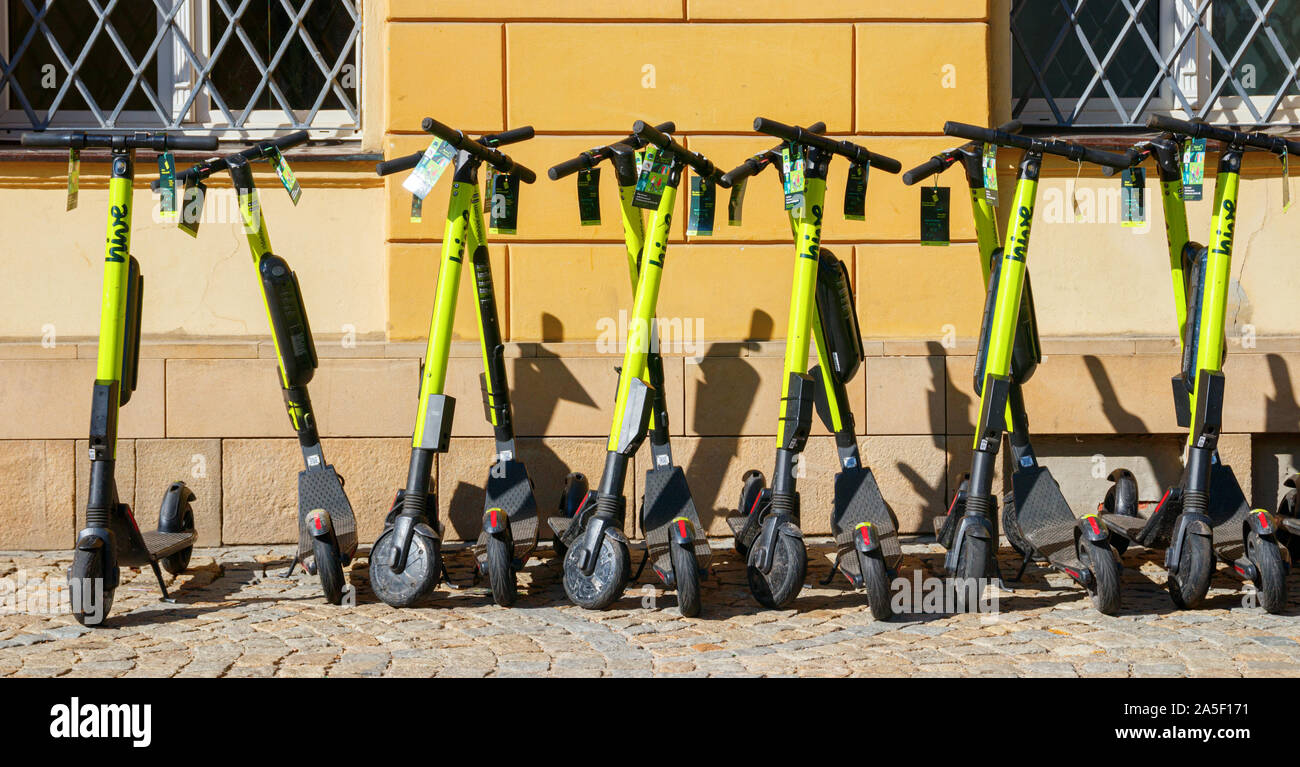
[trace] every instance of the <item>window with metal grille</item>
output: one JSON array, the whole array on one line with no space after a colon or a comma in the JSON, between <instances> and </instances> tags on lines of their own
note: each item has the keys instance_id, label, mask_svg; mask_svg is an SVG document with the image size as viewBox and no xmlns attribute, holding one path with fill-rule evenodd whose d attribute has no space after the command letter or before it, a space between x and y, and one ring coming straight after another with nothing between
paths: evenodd
<instances>
[{"instance_id":1,"label":"window with metal grille","mask_svg":"<svg viewBox=\"0 0 1300 767\"><path fill-rule=\"evenodd\" d=\"M1300 127L1300 0L1013 0L1010 16L1012 47L1012 115L1026 125L1085 128L1142 128L1148 115L1159 112L1183 118L1254 127L1273 126Z\"/></svg>"},{"instance_id":2,"label":"window with metal grille","mask_svg":"<svg viewBox=\"0 0 1300 767\"><path fill-rule=\"evenodd\" d=\"M325 130L340 138L356 137L361 129L360 94L361 0L0 0L0 130L24 130L62 127L106 129L189 128L236 136L305 128Z\"/></svg>"}]
</instances>

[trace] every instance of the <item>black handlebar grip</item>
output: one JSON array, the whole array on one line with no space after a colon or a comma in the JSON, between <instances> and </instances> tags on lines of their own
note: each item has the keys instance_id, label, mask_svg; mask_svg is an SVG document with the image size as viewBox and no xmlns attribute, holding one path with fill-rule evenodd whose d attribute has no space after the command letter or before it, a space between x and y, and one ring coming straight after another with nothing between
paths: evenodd
<instances>
[{"instance_id":1,"label":"black handlebar grip","mask_svg":"<svg viewBox=\"0 0 1300 767\"><path fill-rule=\"evenodd\" d=\"M375 169L377 175L384 176L414 168L418 163L424 152L415 152L413 154L377 163Z\"/></svg>"},{"instance_id":2,"label":"black handlebar grip","mask_svg":"<svg viewBox=\"0 0 1300 767\"><path fill-rule=\"evenodd\" d=\"M506 145L532 139L535 135L535 129L531 126L522 126L517 128L508 130L503 132L484 136L483 141L486 145L494 147Z\"/></svg>"},{"instance_id":3,"label":"black handlebar grip","mask_svg":"<svg viewBox=\"0 0 1300 767\"><path fill-rule=\"evenodd\" d=\"M552 167L548 171L548 177L552 180L559 180L567 176L592 166L593 162L590 154L585 152L575 157L560 163Z\"/></svg>"},{"instance_id":4,"label":"black handlebar grip","mask_svg":"<svg viewBox=\"0 0 1300 767\"><path fill-rule=\"evenodd\" d=\"M283 151L308 142L310 137L308 131L302 130L278 138L271 141L277 148Z\"/></svg>"},{"instance_id":5,"label":"black handlebar grip","mask_svg":"<svg viewBox=\"0 0 1300 767\"><path fill-rule=\"evenodd\" d=\"M948 135L973 141L997 143L997 132L978 126L952 121L946 121L943 127L943 132Z\"/></svg>"},{"instance_id":6,"label":"black handlebar grip","mask_svg":"<svg viewBox=\"0 0 1300 767\"><path fill-rule=\"evenodd\" d=\"M671 138L656 127L649 124L641 120L637 120L634 124L633 129L633 134L640 138L661 148L667 148L673 143Z\"/></svg>"},{"instance_id":7,"label":"black handlebar grip","mask_svg":"<svg viewBox=\"0 0 1300 767\"><path fill-rule=\"evenodd\" d=\"M941 155L933 157L929 160L913 168L902 175L903 184L910 186L943 170L953 161L946 156Z\"/></svg>"},{"instance_id":8,"label":"black handlebar grip","mask_svg":"<svg viewBox=\"0 0 1300 767\"><path fill-rule=\"evenodd\" d=\"M426 117L422 120L421 129L425 132L447 141L459 150L463 135L461 132L451 128L437 121L430 117Z\"/></svg>"},{"instance_id":9,"label":"black handlebar grip","mask_svg":"<svg viewBox=\"0 0 1300 767\"><path fill-rule=\"evenodd\" d=\"M898 160L885 156L871 153L866 148L846 140L841 140L836 152L855 163L866 163L873 167L888 173L897 174L901 169L901 164Z\"/></svg>"},{"instance_id":10,"label":"black handlebar grip","mask_svg":"<svg viewBox=\"0 0 1300 767\"><path fill-rule=\"evenodd\" d=\"M194 151L215 151L218 146L218 139L214 136L199 136L167 134L164 142L167 149L172 149ZM303 140L306 140L306 131L302 132Z\"/></svg>"},{"instance_id":11,"label":"black handlebar grip","mask_svg":"<svg viewBox=\"0 0 1300 767\"><path fill-rule=\"evenodd\" d=\"M518 179L524 183L531 184L536 181L536 174L530 169L517 163L512 161L508 172L513 173Z\"/></svg>"},{"instance_id":12,"label":"black handlebar grip","mask_svg":"<svg viewBox=\"0 0 1300 767\"><path fill-rule=\"evenodd\" d=\"M722 175L719 181L723 184L724 188L732 186L738 182L756 174L765 168L769 163L754 157L745 160L735 168Z\"/></svg>"},{"instance_id":13,"label":"black handlebar grip","mask_svg":"<svg viewBox=\"0 0 1300 767\"><path fill-rule=\"evenodd\" d=\"M69 147L80 146L79 142L74 141L74 134L70 132L35 132L22 134L20 138L21 145L35 147Z\"/></svg>"},{"instance_id":14,"label":"black handlebar grip","mask_svg":"<svg viewBox=\"0 0 1300 767\"><path fill-rule=\"evenodd\" d=\"M1108 167L1116 169L1122 169L1127 168L1132 164L1127 154L1123 154L1083 147L1082 159L1086 161L1104 167Z\"/></svg>"}]
</instances>

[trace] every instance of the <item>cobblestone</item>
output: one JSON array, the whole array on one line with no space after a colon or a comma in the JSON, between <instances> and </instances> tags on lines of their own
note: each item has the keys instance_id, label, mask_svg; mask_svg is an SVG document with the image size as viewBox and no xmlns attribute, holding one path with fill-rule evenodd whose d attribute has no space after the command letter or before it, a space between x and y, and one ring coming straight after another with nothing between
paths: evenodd
<instances>
[{"instance_id":1,"label":"cobblestone","mask_svg":"<svg viewBox=\"0 0 1300 767\"><path fill-rule=\"evenodd\" d=\"M0 676L230 676L449 676L1300 676L1300 584L1292 583L1293 602L1281 617L1244 605L1241 584L1221 567L1204 608L1186 612L1172 608L1157 554L1135 551L1125 557L1124 612L1115 618L1097 614L1082 589L1032 566L1023 580L1000 592L996 614L904 614L885 624L872 620L863 596L846 589L843 577L821 587L830 567L824 542L810 546L808 583L791 610L764 610L747 593L743 563L730 550L716 549L711 575L703 585L704 614L694 619L680 617L673 594L642 580L608 611L588 612L567 604L556 561L545 551L520 574L520 598L516 608L498 608L483 585L454 590L441 588L427 606L400 611L381 604L371 592L364 557L349 572L357 604L336 608L321 600L315 578L301 573L284 578L290 547L230 547L195 551L190 571L168 583L176 604L160 603L151 572L125 569L107 627L84 629L63 613L0 611ZM0 553L0 574L33 583L61 584L69 558L64 552ZM908 542L902 569L911 587L913 570L928 578L940 569L943 552L933 543ZM468 581L472 563L466 550L451 550L446 555L454 581ZM1002 575L1009 580L1020 563L1016 555L1002 549Z\"/></svg>"}]
</instances>

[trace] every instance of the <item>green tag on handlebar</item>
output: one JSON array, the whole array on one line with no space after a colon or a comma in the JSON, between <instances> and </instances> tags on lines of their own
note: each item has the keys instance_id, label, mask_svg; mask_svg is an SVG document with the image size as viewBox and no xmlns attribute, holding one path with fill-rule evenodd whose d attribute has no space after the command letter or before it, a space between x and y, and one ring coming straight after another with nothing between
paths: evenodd
<instances>
[{"instance_id":1,"label":"green tag on handlebar","mask_svg":"<svg viewBox=\"0 0 1300 767\"><path fill-rule=\"evenodd\" d=\"M998 198L997 156L998 144L985 143L982 157L983 179L986 200L995 208L998 204Z\"/></svg>"},{"instance_id":2,"label":"green tag on handlebar","mask_svg":"<svg viewBox=\"0 0 1300 767\"><path fill-rule=\"evenodd\" d=\"M933 186L920 188L921 198L920 210L921 216L921 245L946 246L950 244L949 225L949 211L950 189L946 187Z\"/></svg>"},{"instance_id":3,"label":"green tag on handlebar","mask_svg":"<svg viewBox=\"0 0 1300 767\"><path fill-rule=\"evenodd\" d=\"M600 167L580 170L577 175L577 188L579 213L582 226L597 226L601 224L601 217L599 191Z\"/></svg>"},{"instance_id":4,"label":"green tag on handlebar","mask_svg":"<svg viewBox=\"0 0 1300 767\"><path fill-rule=\"evenodd\" d=\"M298 204L301 194L301 188L292 169L277 146L271 150L271 161L276 174L295 206Z\"/></svg>"},{"instance_id":5,"label":"green tag on handlebar","mask_svg":"<svg viewBox=\"0 0 1300 767\"><path fill-rule=\"evenodd\" d=\"M1203 188L1206 148L1206 139L1190 139L1185 143L1182 158L1181 170L1182 180L1182 200L1187 201L1198 201L1203 199Z\"/></svg>"},{"instance_id":6,"label":"green tag on handlebar","mask_svg":"<svg viewBox=\"0 0 1300 767\"><path fill-rule=\"evenodd\" d=\"M201 182L193 182L187 181L184 186L181 197L181 203L178 227L192 237L197 237L206 197L206 186Z\"/></svg>"},{"instance_id":7,"label":"green tag on handlebar","mask_svg":"<svg viewBox=\"0 0 1300 767\"><path fill-rule=\"evenodd\" d=\"M657 208L670 174L671 153L660 153L655 145L648 145L645 149L644 158L641 165L633 201L634 206L652 210Z\"/></svg>"},{"instance_id":8,"label":"green tag on handlebar","mask_svg":"<svg viewBox=\"0 0 1300 767\"><path fill-rule=\"evenodd\" d=\"M740 226L742 221L742 212L744 197L748 179L746 178L735 183L731 186L728 208L728 222L729 226Z\"/></svg>"},{"instance_id":9,"label":"green tag on handlebar","mask_svg":"<svg viewBox=\"0 0 1300 767\"><path fill-rule=\"evenodd\" d=\"M687 229L686 233L690 236L707 236L713 234L716 205L716 188L713 179L691 176L690 202Z\"/></svg>"},{"instance_id":10,"label":"green tag on handlebar","mask_svg":"<svg viewBox=\"0 0 1300 767\"><path fill-rule=\"evenodd\" d=\"M412 194L410 217L410 223L422 223L422 199L417 195Z\"/></svg>"},{"instance_id":11,"label":"green tag on handlebar","mask_svg":"<svg viewBox=\"0 0 1300 767\"><path fill-rule=\"evenodd\" d=\"M507 173L500 173L489 165L486 180L486 191L485 208L489 215L489 234L516 234L517 228L519 186L516 175Z\"/></svg>"},{"instance_id":12,"label":"green tag on handlebar","mask_svg":"<svg viewBox=\"0 0 1300 767\"><path fill-rule=\"evenodd\" d=\"M67 190L67 205L66 210L71 211L77 207L79 194L79 173L80 161L79 157L80 153L79 149L72 148L69 152Z\"/></svg>"},{"instance_id":13,"label":"green tag on handlebar","mask_svg":"<svg viewBox=\"0 0 1300 767\"><path fill-rule=\"evenodd\" d=\"M403 182L402 187L422 200L426 197L447 167L451 165L455 157L455 150L450 144L439 138L435 138L425 152L411 173Z\"/></svg>"},{"instance_id":14,"label":"green tag on handlebar","mask_svg":"<svg viewBox=\"0 0 1300 767\"><path fill-rule=\"evenodd\" d=\"M802 208L806 183L805 174L806 162L803 147L799 144L786 143L782 148L782 179L785 198L785 209Z\"/></svg>"},{"instance_id":15,"label":"green tag on handlebar","mask_svg":"<svg viewBox=\"0 0 1300 767\"><path fill-rule=\"evenodd\" d=\"M174 157L171 152L163 152L157 155L157 162L159 173L159 190L161 201L161 216L164 221L175 219L177 211Z\"/></svg>"},{"instance_id":16,"label":"green tag on handlebar","mask_svg":"<svg viewBox=\"0 0 1300 767\"><path fill-rule=\"evenodd\" d=\"M865 221L865 198L868 181L869 166L856 163L850 166L846 184L843 211L846 220Z\"/></svg>"},{"instance_id":17,"label":"green tag on handlebar","mask_svg":"<svg viewBox=\"0 0 1300 767\"><path fill-rule=\"evenodd\" d=\"M1124 168L1121 179L1121 220L1122 226L1131 227L1143 226L1146 221L1145 208L1145 169L1138 167Z\"/></svg>"}]
</instances>

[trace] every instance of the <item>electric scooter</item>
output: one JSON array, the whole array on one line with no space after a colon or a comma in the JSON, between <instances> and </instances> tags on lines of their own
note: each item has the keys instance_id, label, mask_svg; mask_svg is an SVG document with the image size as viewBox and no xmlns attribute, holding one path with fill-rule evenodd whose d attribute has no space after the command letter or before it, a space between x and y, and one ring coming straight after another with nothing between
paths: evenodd
<instances>
[{"instance_id":1,"label":"electric scooter","mask_svg":"<svg viewBox=\"0 0 1300 767\"><path fill-rule=\"evenodd\" d=\"M129 506L120 502L114 473L119 409L128 403L137 384L142 311L143 278L138 260L131 254L132 198L136 150L160 152L169 164L171 150L209 151L217 149L216 137L152 133L93 133L79 132L25 133L21 138L22 146L70 149L77 165L81 149L103 148L111 150L106 248L96 375L93 391L89 437L90 477L85 527L77 533L72 565L67 571L72 615L81 625L101 626L109 613L120 578L120 567L151 567L165 602L172 602L159 566L174 576L187 570L197 536L192 505L196 497L183 481L173 482L164 493L156 531L141 531Z\"/></svg>"},{"instance_id":2,"label":"electric scooter","mask_svg":"<svg viewBox=\"0 0 1300 767\"><path fill-rule=\"evenodd\" d=\"M315 415L307 388L319 363L298 279L284 258L274 254L250 163L265 159L273 164L294 201L301 192L281 153L308 141L308 132L301 131L273 140L262 141L239 152L206 160L176 174L175 181L184 191L183 225L195 233L202 213L203 183L214 174L227 171L238 196L238 204L251 256L261 280L262 296L271 327L282 394L289 420L297 436L305 467L298 474L298 550L286 576L300 563L308 573L318 576L327 602L341 605L347 586L342 568L350 564L357 548L355 515L343 487L345 481L324 458Z\"/></svg>"},{"instance_id":3,"label":"electric scooter","mask_svg":"<svg viewBox=\"0 0 1300 767\"><path fill-rule=\"evenodd\" d=\"M1098 612L1115 615L1120 608L1121 565L1104 524L1094 512L1077 519L1049 471L1037 463L1029 438L1022 388L1040 359L1034 309L1028 281L1027 256L1039 175L1045 153L1111 167L1124 167L1126 157L1067 142L1023 137L1011 132L949 122L943 132L974 142L936 157L908 173L913 183L962 159L970 182L982 266L989 283L975 368L975 389L981 399L970 474L953 498L946 517L935 521L937 539L947 550L943 568L966 586L957 590L961 605L976 596L983 579L998 580L996 505L992 485L998 452L1005 434L1017 467L1012 476L1012 490L1004 500L1003 524L1010 542L1022 557L1021 576L1030 561L1040 558L1084 587ZM983 143L1023 150L1005 247L998 249L996 221L983 190Z\"/></svg>"},{"instance_id":4,"label":"electric scooter","mask_svg":"<svg viewBox=\"0 0 1300 767\"><path fill-rule=\"evenodd\" d=\"M553 525L564 547L563 582L568 598L585 609L603 609L621 597L632 576L628 541L622 532L626 507L624 488L628 465L646 437L654 417L652 452L654 467L648 474L642 513L649 555L662 582L677 591L680 612L687 616L699 614L699 580L709 552L682 470L672 463L664 398L652 381L662 381L662 370L657 355L652 355L655 334L654 319L678 188L688 165L703 179L715 183L719 172L708 159L681 146L666 133L642 121L635 122L631 141L601 148L557 166L557 176L610 158L618 178L630 271L638 278L623 363L619 371L617 396L604 469L595 491L586 495L570 521L559 519ZM633 199L640 193L645 204L654 203L648 238ZM636 177L635 146L646 146L643 172ZM577 480L566 484L566 497L576 497Z\"/></svg>"},{"instance_id":5,"label":"electric scooter","mask_svg":"<svg viewBox=\"0 0 1300 767\"><path fill-rule=\"evenodd\" d=\"M682 468L675 464L671 448L662 359L657 346L657 334L653 317L655 300L643 304L639 295L652 281L644 278L645 228L641 209L634 205L639 175L636 151L653 143L649 130L630 135L615 144L593 148L551 168L547 174L554 181L610 160L618 186L628 265L637 311L647 309L650 323L650 348L641 352L645 360L632 360L629 387L648 377L649 419L647 425L653 466L647 471L640 516L647 549L639 568L628 580L635 582L649 560L657 577L666 587L677 591L679 612L688 618L700 614L700 577L707 572L710 550ZM567 544L575 540L599 505L599 493L588 491L586 476L574 472L567 477L561 500L561 514L548 519L559 549L565 551L565 587L576 604L597 609L610 593L617 600L617 592L593 588L596 578L579 565L569 565ZM676 130L670 121L650 128L663 137ZM575 556L588 556L598 566L602 558L588 549ZM602 549L614 549L619 543L601 543L598 537L593 544ZM621 484L605 486L605 492L621 495ZM634 356L630 337L627 356ZM662 252L658 264L650 264L662 271ZM657 295L659 276L652 277ZM682 161L674 159L679 169Z\"/></svg>"},{"instance_id":6,"label":"electric scooter","mask_svg":"<svg viewBox=\"0 0 1300 767\"><path fill-rule=\"evenodd\" d=\"M828 167L836 154L860 167L867 165L889 173L899 173L900 163L850 142L825 138L822 122L805 129L762 118L754 119L754 130L780 139L784 143L749 159L723 177L730 185L777 165L787 196L802 194L802 200L786 205L796 250L777 434L777 451L772 486L768 487L761 471L745 472L738 510L727 518L738 554L747 558L747 578L751 593L761 605L777 609L793 602L804 582L807 555L799 525L800 508L794 469L807 441L814 409L835 437L840 468L836 475L831 523L837 546L835 569L844 574L855 589L866 589L869 607L877 621L891 618L890 583L902 556L896 517L882 496L872 471L862 463L846 388L865 358L851 284L845 264L820 244ZM815 345L818 364L809 370L809 345ZM791 178L801 178L802 189L791 189Z\"/></svg>"},{"instance_id":7,"label":"electric scooter","mask_svg":"<svg viewBox=\"0 0 1300 767\"><path fill-rule=\"evenodd\" d=\"M532 138L535 131L527 126L475 139L427 117L421 129L436 138L428 150L377 164L379 176L414 169L407 183L415 182L425 195L443 167L453 167L453 181L443 237L436 300L421 377L421 386L406 487L398 491L386 518L385 529L372 548L369 559L371 585L383 602L396 607L409 607L425 599L447 574L441 558L442 525L437 521L437 495L429 489L435 454L448 451L456 400L444 393L452 331L463 263L467 252L473 264L484 374L480 375L485 417L494 429L496 455L487 480L482 530L474 545L476 573L488 577L495 602L506 607L517 600L516 573L523 568L537 543L537 509L532 482L517 455L501 334L478 185L478 169L485 162L504 177L504 184L534 183L536 174L499 151L498 147Z\"/></svg>"},{"instance_id":8,"label":"electric scooter","mask_svg":"<svg viewBox=\"0 0 1300 767\"><path fill-rule=\"evenodd\" d=\"M1083 575L1073 541L1077 519L1048 468L1039 464L1030 439L1022 389L1042 359L1030 278L1026 269L1010 358L1010 383L1008 389L1008 430L1005 437L1014 462L1010 491L1004 492L1001 530L1023 561L1015 579L1020 581L1030 562L1039 562L1080 582ZM974 141L938 154L903 175L904 184L911 185L961 163L970 192L975 229L984 281L987 286L986 304L991 307L997 298L1002 260L995 210L986 191L984 142ZM969 485L969 474L962 481L945 516L935 520L936 539L950 550L963 513ZM1093 578L1098 586L1089 590L1095 604L1102 613L1111 614L1119 609L1119 581L1108 572ZM990 341L992 312L986 310L980 336L980 358L984 360ZM1020 133L1020 123L1013 121L994 129L1007 135ZM978 396L983 386L980 366L976 368L974 388Z\"/></svg>"},{"instance_id":9,"label":"electric scooter","mask_svg":"<svg viewBox=\"0 0 1300 767\"><path fill-rule=\"evenodd\" d=\"M1154 157L1159 177L1182 358L1181 370L1172 380L1176 419L1180 427L1189 428L1185 466L1179 486L1168 489L1153 509L1141 504L1135 475L1123 468L1109 475L1112 484L1099 507L1121 553L1130 543L1164 549L1168 591L1179 608L1195 607L1206 596L1217 558L1239 576L1255 584L1260 603L1270 614L1284 610L1287 599L1286 576L1290 568L1290 552L1279 542L1286 522L1263 510L1252 509L1231 467L1222 463L1216 446L1221 432L1225 378L1221 367L1226 357L1226 314L1242 155L1250 147L1283 156L1300 152L1300 143L1260 133L1250 133L1154 115L1146 125L1163 133L1157 139L1141 142L1128 151L1129 165L1140 165L1146 157ZM1218 164L1209 248L1190 241L1183 192L1180 137L1220 141L1224 146ZM1288 512L1284 498L1282 513Z\"/></svg>"}]
</instances>

